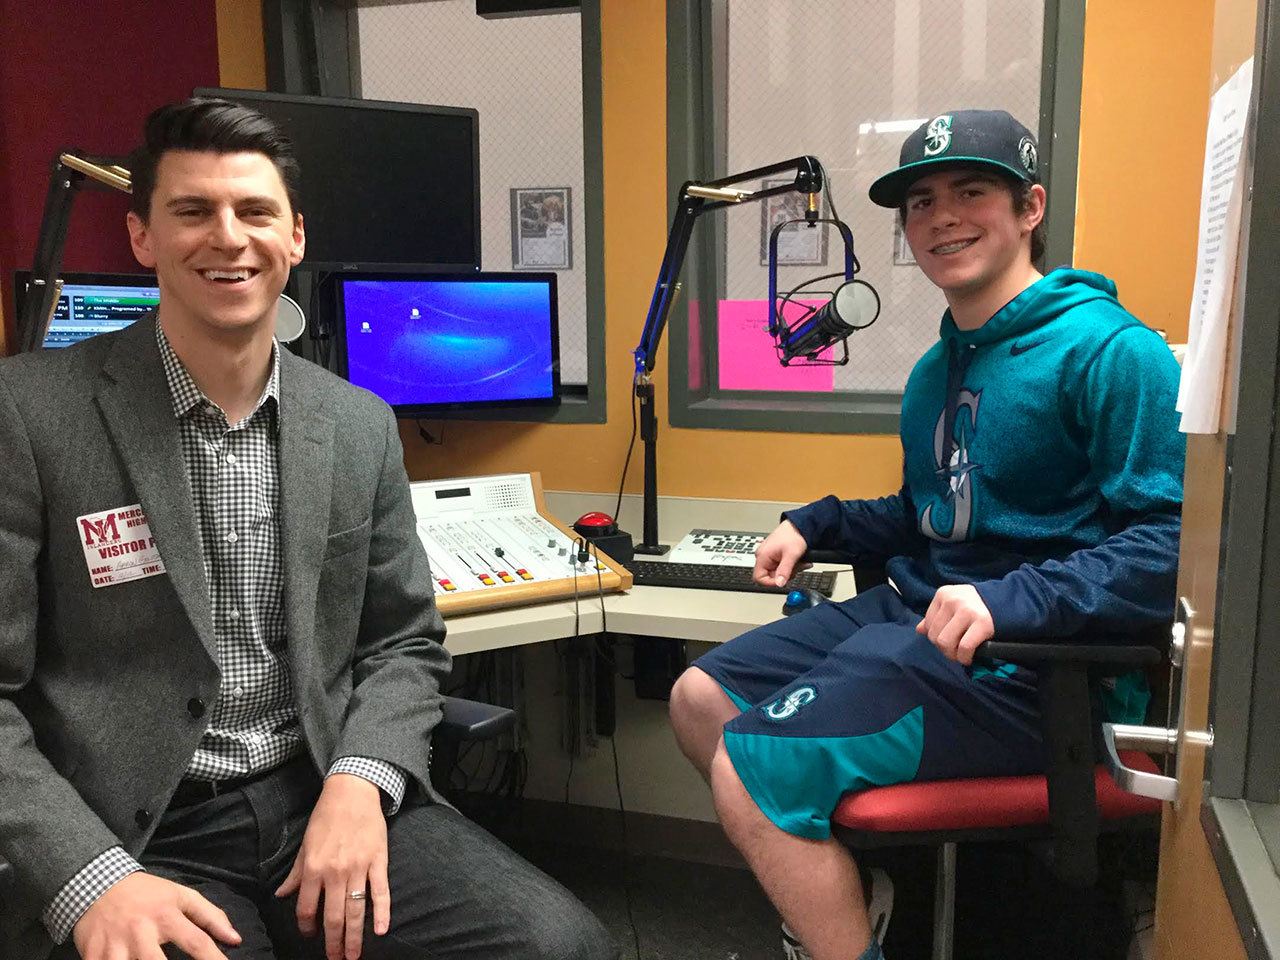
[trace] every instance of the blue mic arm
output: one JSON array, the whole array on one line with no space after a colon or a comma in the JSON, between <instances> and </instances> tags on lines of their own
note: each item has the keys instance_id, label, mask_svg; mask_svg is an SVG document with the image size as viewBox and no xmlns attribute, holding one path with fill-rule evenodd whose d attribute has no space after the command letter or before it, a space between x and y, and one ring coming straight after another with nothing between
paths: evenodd
<instances>
[{"instance_id":1,"label":"blue mic arm","mask_svg":"<svg viewBox=\"0 0 1280 960\"><path fill-rule=\"evenodd\" d=\"M633 350L637 378L653 371L661 338L679 286L678 280L686 255L694 224L700 215L715 210L784 193L799 192L811 195L810 208L805 218L818 217L816 198L823 185L820 162L814 156L802 156L705 183L690 181L683 184L677 197L676 208L658 277L638 346ZM759 190L734 190L734 185L793 170L795 174L794 182Z\"/></svg>"},{"instance_id":2,"label":"blue mic arm","mask_svg":"<svg viewBox=\"0 0 1280 960\"><path fill-rule=\"evenodd\" d=\"M634 393L639 405L639 430L644 449L643 538L634 551L640 555L661 555L669 548L659 543L657 511L657 464L656 457L657 423L654 389L649 375L655 366L658 347L679 287L679 277L686 255L694 224L699 216L710 211L783 193L799 192L810 195L805 219L817 220L818 216L817 196L823 185L822 165L815 157L806 155L705 183L690 181L682 185L676 201L676 209L659 273L639 343L633 352L635 364ZM794 182L758 190L736 190L734 185L793 170L795 174Z\"/></svg>"}]
</instances>

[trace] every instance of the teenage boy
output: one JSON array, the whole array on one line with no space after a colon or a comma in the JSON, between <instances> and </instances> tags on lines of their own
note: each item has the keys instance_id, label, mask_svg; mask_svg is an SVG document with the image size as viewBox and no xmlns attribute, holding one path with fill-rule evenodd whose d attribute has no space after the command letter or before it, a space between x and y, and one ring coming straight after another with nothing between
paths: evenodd
<instances>
[{"instance_id":1,"label":"teenage boy","mask_svg":"<svg viewBox=\"0 0 1280 960\"><path fill-rule=\"evenodd\" d=\"M842 793L909 780L1024 774L1042 769L1034 675L1010 664L974 664L974 651L984 640L1061 638L1084 631L1121 634L1169 619L1174 601L1184 449L1176 424L1177 364L1159 336L1120 307L1112 282L1097 274L1061 268L1043 277L1034 265L1043 253L1044 188L1037 182L1037 147L1032 133L1003 111L962 110L938 116L912 132L901 149L900 166L871 185L871 201L898 211L916 261L948 301L938 340L917 363L905 387L901 415L905 482L896 496L842 502L832 495L789 513L757 550L756 579L782 585L809 548L843 550L860 562L885 562L891 583L747 633L700 658L678 681L671 699L672 722L682 750L709 781L720 820L784 918L788 955L819 960L875 960L883 955L870 932L855 861L830 835L829 817Z\"/></svg>"},{"instance_id":2,"label":"teenage boy","mask_svg":"<svg viewBox=\"0 0 1280 960\"><path fill-rule=\"evenodd\" d=\"M0 584L0 852L17 874L0 913L0 955L84 960L328 958L603 958L617 956L602 928L571 895L444 804L430 790L428 751L450 665L425 554L418 540L395 418L384 403L280 348L272 337L278 297L304 250L303 219L297 207L298 168L289 144L265 117L228 101L192 100L153 112L134 162L129 235L138 262L157 271L159 310L121 332L0 364Z\"/></svg>"}]
</instances>

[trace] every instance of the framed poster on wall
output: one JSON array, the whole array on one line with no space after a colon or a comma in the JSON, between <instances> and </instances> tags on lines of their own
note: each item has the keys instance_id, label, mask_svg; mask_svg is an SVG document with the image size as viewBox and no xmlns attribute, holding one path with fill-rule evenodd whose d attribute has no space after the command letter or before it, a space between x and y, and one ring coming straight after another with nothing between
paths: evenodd
<instances>
[{"instance_id":1,"label":"framed poster on wall","mask_svg":"<svg viewBox=\"0 0 1280 960\"><path fill-rule=\"evenodd\" d=\"M572 269L571 191L569 187L511 188L512 269L544 270Z\"/></svg>"}]
</instances>

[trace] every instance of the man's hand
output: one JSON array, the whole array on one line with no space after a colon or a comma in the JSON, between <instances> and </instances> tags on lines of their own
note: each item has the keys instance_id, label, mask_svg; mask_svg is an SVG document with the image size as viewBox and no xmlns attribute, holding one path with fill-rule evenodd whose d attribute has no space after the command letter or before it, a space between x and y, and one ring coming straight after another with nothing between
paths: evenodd
<instances>
[{"instance_id":1,"label":"man's hand","mask_svg":"<svg viewBox=\"0 0 1280 960\"><path fill-rule=\"evenodd\" d=\"M967 666L971 665L976 647L995 636L991 614L975 588L970 585L948 585L937 590L924 618L916 628L918 633L925 635L947 658Z\"/></svg>"},{"instance_id":2,"label":"man's hand","mask_svg":"<svg viewBox=\"0 0 1280 960\"><path fill-rule=\"evenodd\" d=\"M212 938L232 946L239 945L241 938L224 912L194 890L163 878L143 872L134 872L115 883L92 904L75 925L72 936L75 946L83 960L116 960L123 957L145 960L164 960L163 944L173 944L195 960L227 960Z\"/></svg>"},{"instance_id":3,"label":"man's hand","mask_svg":"<svg viewBox=\"0 0 1280 960\"><path fill-rule=\"evenodd\" d=\"M784 586L793 576L798 561L808 551L808 544L795 526L789 520L785 520L756 548L753 578L758 583L771 586ZM808 568L806 563L801 569Z\"/></svg>"},{"instance_id":4,"label":"man's hand","mask_svg":"<svg viewBox=\"0 0 1280 960\"><path fill-rule=\"evenodd\" d=\"M297 858L289 875L275 893L278 898L298 893L296 912L299 929L304 936L314 936L321 895L327 960L356 960L361 954L366 901L348 897L354 891L366 892L373 903L374 931L381 936L389 930L391 905L388 878L387 831L379 787L364 778L344 773L328 776L309 821Z\"/></svg>"}]
</instances>

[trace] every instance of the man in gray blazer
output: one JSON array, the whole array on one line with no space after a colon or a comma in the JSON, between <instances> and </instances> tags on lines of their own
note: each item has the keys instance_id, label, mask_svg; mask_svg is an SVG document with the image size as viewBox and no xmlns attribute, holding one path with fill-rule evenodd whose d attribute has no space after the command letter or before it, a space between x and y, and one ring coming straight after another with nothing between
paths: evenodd
<instances>
[{"instance_id":1,"label":"man in gray blazer","mask_svg":"<svg viewBox=\"0 0 1280 960\"><path fill-rule=\"evenodd\" d=\"M439 801L429 786L428 751L450 662L410 499L395 419L383 402L281 349L272 339L277 299L306 242L296 203L297 167L287 142L263 116L226 101L202 100L161 108L148 119L145 145L136 156L129 236L138 260L158 273L159 314L77 346L0 362L0 805L0 855L13 865L17 881L0 911L0 958L82 957L86 960L264 958L603 958L617 955L601 927L570 894Z\"/></svg>"}]
</instances>

